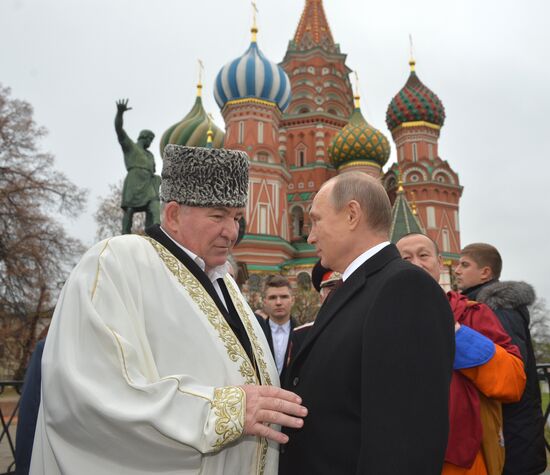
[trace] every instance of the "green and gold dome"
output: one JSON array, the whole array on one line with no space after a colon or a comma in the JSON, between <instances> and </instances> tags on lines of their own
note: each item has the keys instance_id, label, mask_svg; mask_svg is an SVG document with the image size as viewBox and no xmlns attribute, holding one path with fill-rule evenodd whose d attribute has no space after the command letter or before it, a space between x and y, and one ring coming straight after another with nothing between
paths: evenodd
<instances>
[{"instance_id":1,"label":"green and gold dome","mask_svg":"<svg viewBox=\"0 0 550 475\"><path fill-rule=\"evenodd\" d=\"M174 144L195 147L203 147L210 146L214 148L222 148L224 139L224 132L216 126L208 115L203 106L201 95L202 87L200 83L197 86L197 94L194 106L182 120L168 128L164 133L160 142L161 157L166 144ZM209 143L209 130L210 132L211 141Z\"/></svg>"},{"instance_id":2,"label":"green and gold dome","mask_svg":"<svg viewBox=\"0 0 550 475\"><path fill-rule=\"evenodd\" d=\"M334 138L328 149L329 158L334 167L339 168L351 166L372 165L381 170L388 160L390 155L390 146L388 140L380 131L369 124L363 116L360 109L360 105L359 96L355 96L355 108L348 123Z\"/></svg>"}]
</instances>

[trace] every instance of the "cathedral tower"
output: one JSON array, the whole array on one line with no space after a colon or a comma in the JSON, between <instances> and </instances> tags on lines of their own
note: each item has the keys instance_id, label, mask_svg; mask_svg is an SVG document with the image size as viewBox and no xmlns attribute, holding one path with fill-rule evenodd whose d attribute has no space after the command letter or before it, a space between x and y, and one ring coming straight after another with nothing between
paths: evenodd
<instances>
[{"instance_id":1,"label":"cathedral tower","mask_svg":"<svg viewBox=\"0 0 550 475\"><path fill-rule=\"evenodd\" d=\"M249 199L246 211L247 230L243 240L232 252L238 260L246 263L249 271L279 271L278 265L292 257L294 250L288 242L289 237L287 191L291 176L284 161L279 154L279 139L281 118L291 99L290 81L282 68L265 57L258 47L257 38L258 30L254 19L251 44L244 54L225 65L219 72L215 81L215 98L219 106L226 125L224 147L246 151L250 159L250 182Z\"/></svg>"},{"instance_id":2,"label":"cathedral tower","mask_svg":"<svg viewBox=\"0 0 550 475\"><path fill-rule=\"evenodd\" d=\"M302 254L308 250L304 240L310 229L308 213L313 197L323 183L336 174L329 161L327 150L335 134L346 125L354 109L352 88L348 76L351 71L346 64L346 55L341 53L339 45L335 43L327 20L321 0L305 0L305 5L293 39L289 42L286 54L281 64L290 78L293 96L288 108L281 121L280 150L290 171L291 179L288 198L291 223L290 240L301 248Z\"/></svg>"},{"instance_id":3,"label":"cathedral tower","mask_svg":"<svg viewBox=\"0 0 550 475\"><path fill-rule=\"evenodd\" d=\"M391 132L397 151L397 164L393 165L384 177L384 183L393 204L399 180L402 180L406 199L417 207L417 215L425 231L438 245L449 268L457 261L460 251L459 202L463 188L460 184L458 176L446 161L440 158L438 144L439 135L445 119L444 107L438 96L421 82L415 70L415 61L410 59L410 74L406 83L389 104L386 116L386 123Z\"/></svg>"}]
</instances>

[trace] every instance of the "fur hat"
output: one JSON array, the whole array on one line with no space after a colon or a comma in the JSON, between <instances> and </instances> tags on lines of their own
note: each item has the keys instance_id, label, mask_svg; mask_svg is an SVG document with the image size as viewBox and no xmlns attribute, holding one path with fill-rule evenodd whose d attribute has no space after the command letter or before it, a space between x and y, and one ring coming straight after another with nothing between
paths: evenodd
<instances>
[{"instance_id":1,"label":"fur hat","mask_svg":"<svg viewBox=\"0 0 550 475\"><path fill-rule=\"evenodd\" d=\"M235 150L194 147L190 147L170 144L165 147L164 152L161 189L160 197L163 202L175 201L184 205L199 207L225 207L240 208L246 206L248 195L248 179L249 159L245 152Z\"/></svg>"}]
</instances>

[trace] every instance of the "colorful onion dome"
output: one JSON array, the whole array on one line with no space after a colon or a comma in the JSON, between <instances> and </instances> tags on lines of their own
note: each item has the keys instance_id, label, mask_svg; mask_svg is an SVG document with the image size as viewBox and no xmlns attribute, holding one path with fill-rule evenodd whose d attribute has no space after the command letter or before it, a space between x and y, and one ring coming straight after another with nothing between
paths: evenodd
<instances>
[{"instance_id":1,"label":"colorful onion dome","mask_svg":"<svg viewBox=\"0 0 550 475\"><path fill-rule=\"evenodd\" d=\"M445 118L445 111L442 103L438 96L422 83L415 72L415 60L409 62L411 69L410 75L405 85L392 100L388 107L386 115L386 122L389 129L392 130L404 123L409 122L424 121L439 126L443 125Z\"/></svg>"},{"instance_id":2,"label":"colorful onion dome","mask_svg":"<svg viewBox=\"0 0 550 475\"><path fill-rule=\"evenodd\" d=\"M214 148L221 148L224 140L224 132L216 126L208 115L203 106L201 95L202 85L198 83L197 90L197 95L194 106L190 111L182 120L168 128L164 133L161 139L160 144L161 156L166 145L170 144L174 144L195 147L206 147L209 139L209 131L212 133L210 145Z\"/></svg>"},{"instance_id":3,"label":"colorful onion dome","mask_svg":"<svg viewBox=\"0 0 550 475\"><path fill-rule=\"evenodd\" d=\"M252 41L246 52L241 56L226 64L219 72L215 81L214 91L217 104L222 108L229 102L250 98L259 99L275 103L282 112L287 108L291 98L291 90L290 81L284 70L277 64L267 59L259 49L256 40L256 30L255 26L252 30L253 36Z\"/></svg>"},{"instance_id":4,"label":"colorful onion dome","mask_svg":"<svg viewBox=\"0 0 550 475\"><path fill-rule=\"evenodd\" d=\"M355 98L355 108L347 125L338 133L334 137L328 149L328 154L332 164L337 168L352 162L374 162L381 167L385 165L390 155L390 146L386 137L378 130L369 124L363 116L360 109L358 95Z\"/></svg>"}]
</instances>

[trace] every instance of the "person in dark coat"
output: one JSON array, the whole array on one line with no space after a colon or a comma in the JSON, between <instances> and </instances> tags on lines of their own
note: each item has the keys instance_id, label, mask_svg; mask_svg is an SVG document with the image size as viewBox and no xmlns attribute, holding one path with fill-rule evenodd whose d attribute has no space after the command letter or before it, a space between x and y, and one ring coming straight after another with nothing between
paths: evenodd
<instances>
[{"instance_id":1,"label":"person in dark coat","mask_svg":"<svg viewBox=\"0 0 550 475\"><path fill-rule=\"evenodd\" d=\"M41 363L45 340L46 339L38 340L26 372L20 402L16 435L15 459L16 465L16 473L19 475L25 475L29 473L33 445L38 413L40 405L41 391Z\"/></svg>"},{"instance_id":2,"label":"person in dark coat","mask_svg":"<svg viewBox=\"0 0 550 475\"><path fill-rule=\"evenodd\" d=\"M340 273L333 271L322 266L319 260L313 268L311 278L313 287L320 295L321 304L323 304L330 294L340 285L342 277ZM314 320L293 328L291 335L286 365L288 366L294 355L298 353L307 335L314 323Z\"/></svg>"},{"instance_id":3,"label":"person in dark coat","mask_svg":"<svg viewBox=\"0 0 550 475\"><path fill-rule=\"evenodd\" d=\"M291 317L291 309L294 302L291 285L288 279L281 275L272 275L266 281L264 290L263 305L263 310L268 317L265 319L257 315L256 316L265 335L276 364L280 376L284 370L289 356L290 336L296 324L295 319Z\"/></svg>"},{"instance_id":4,"label":"person in dark coat","mask_svg":"<svg viewBox=\"0 0 550 475\"><path fill-rule=\"evenodd\" d=\"M447 299L436 282L423 270L402 260L396 247L388 242L391 219L391 206L386 193L379 181L363 173L346 172L326 182L314 198L310 214L313 225L307 242L315 245L323 266L342 273L343 283L323 305L302 346L287 368L283 384L298 394L309 411L302 429L285 430L290 439L281 449L279 471L281 475L305 474L440 475L447 443L449 390L454 360L454 319Z\"/></svg>"},{"instance_id":5,"label":"person in dark coat","mask_svg":"<svg viewBox=\"0 0 550 475\"><path fill-rule=\"evenodd\" d=\"M536 371L536 364L529 326L530 315L527 307L535 302L535 293L531 286L523 282L499 282L502 266L502 259L499 252L494 246L484 243L475 243L467 246L461 251L461 256L456 271L457 285L468 298L484 303L494 311L513 343L519 347L524 364L527 378L526 388L520 401L516 403L503 404L503 412L505 451L504 475L538 475L546 470L546 455L544 439L544 419L542 411L540 388Z\"/></svg>"}]
</instances>

